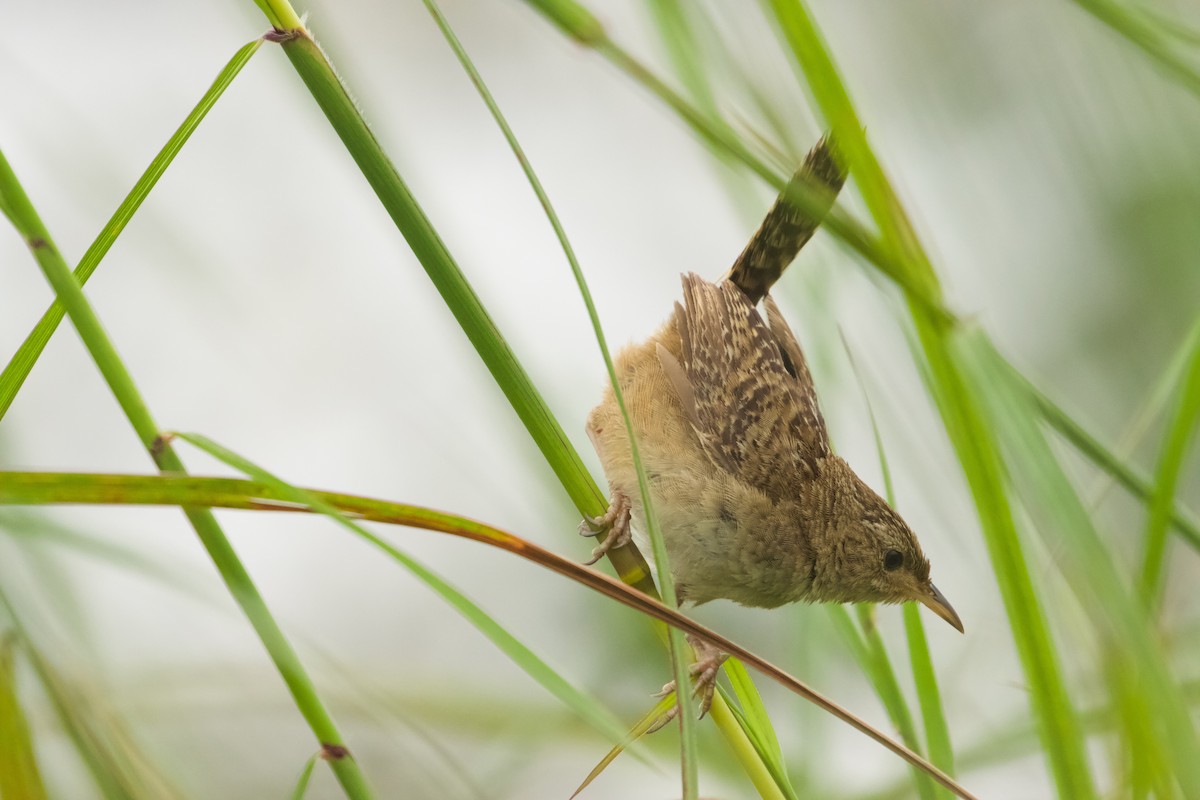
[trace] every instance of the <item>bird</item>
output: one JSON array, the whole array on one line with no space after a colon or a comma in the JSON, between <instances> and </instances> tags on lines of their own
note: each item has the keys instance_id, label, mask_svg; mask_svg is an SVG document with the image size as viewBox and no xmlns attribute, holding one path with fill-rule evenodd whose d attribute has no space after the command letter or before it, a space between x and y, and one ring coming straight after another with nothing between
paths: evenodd
<instances>
[{"instance_id":1,"label":"bird","mask_svg":"<svg viewBox=\"0 0 1200 800\"><path fill-rule=\"evenodd\" d=\"M846 178L831 136L824 137L810 152L731 269L715 284L694 273L682 274L683 300L650 338L622 349L614 363L681 607L725 599L748 607L771 608L798 601L813 603L922 603L962 633L960 616L930 579L930 564L911 528L833 450L802 349L768 291L824 218ZM606 515L585 520L580 533L607 536L593 553L593 560L631 541L634 530L644 542L646 518L625 423L611 385L587 418L586 428L608 481L611 500ZM697 659L691 668L702 716L707 711L724 654L707 642L690 637ZM790 198L801 190L811 199L803 209Z\"/></svg>"}]
</instances>

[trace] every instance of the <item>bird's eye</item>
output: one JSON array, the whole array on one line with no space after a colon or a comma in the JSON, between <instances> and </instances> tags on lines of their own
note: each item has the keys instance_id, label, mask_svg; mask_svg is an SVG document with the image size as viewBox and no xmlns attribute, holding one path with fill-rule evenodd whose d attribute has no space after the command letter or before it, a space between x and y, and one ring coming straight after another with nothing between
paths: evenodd
<instances>
[{"instance_id":1,"label":"bird's eye","mask_svg":"<svg viewBox=\"0 0 1200 800\"><path fill-rule=\"evenodd\" d=\"M884 561L884 568L888 571L893 571L899 568L903 562L903 554L897 550L890 550L885 554Z\"/></svg>"}]
</instances>

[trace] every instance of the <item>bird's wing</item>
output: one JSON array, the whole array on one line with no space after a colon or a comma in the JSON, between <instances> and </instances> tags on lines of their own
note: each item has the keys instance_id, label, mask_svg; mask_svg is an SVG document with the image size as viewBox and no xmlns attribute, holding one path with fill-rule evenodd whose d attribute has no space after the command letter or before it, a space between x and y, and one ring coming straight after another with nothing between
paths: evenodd
<instances>
[{"instance_id":1,"label":"bird's wing","mask_svg":"<svg viewBox=\"0 0 1200 800\"><path fill-rule=\"evenodd\" d=\"M666 376L674 386L708 456L719 467L776 498L795 491L796 482L813 479L817 460L830 454L825 428L799 346L771 303L767 306L774 330L768 328L743 291L728 281L715 286L694 274L683 275L685 305L677 307L676 322L682 345L682 364L678 364L664 348L659 351Z\"/></svg>"}]
</instances>

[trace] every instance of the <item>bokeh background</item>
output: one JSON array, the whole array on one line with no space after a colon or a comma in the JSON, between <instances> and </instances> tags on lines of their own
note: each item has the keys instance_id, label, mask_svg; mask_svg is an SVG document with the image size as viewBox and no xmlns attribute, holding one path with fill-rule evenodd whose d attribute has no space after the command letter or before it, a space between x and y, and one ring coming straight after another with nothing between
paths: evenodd
<instances>
[{"instance_id":1,"label":"bokeh background","mask_svg":"<svg viewBox=\"0 0 1200 800\"><path fill-rule=\"evenodd\" d=\"M86 288L163 429L201 432L297 483L432 506L484 520L581 560L591 545L575 536L578 515L286 59L270 45L256 56L189 142ZM1200 310L1200 98L1083 8L1070 2L910 3L815 0L811 4L877 149L944 281L949 306L986 329L1023 372L1110 446L1122 441ZM36 641L106 729L162 779L164 796L251 798L285 795L314 747L277 675L177 510L81 508L0 514L0 585ZM414 578L327 521L227 512L218 516L309 666L382 797L566 797L608 747ZM772 190L719 160L646 91L517 0L448 0L442 5L536 167L572 239L613 346L647 335L668 314L684 269L715 278L731 264L773 198ZM964 780L983 796L1053 796L1030 726L1022 675L968 493L912 359L897 291L832 236L818 234L776 292L808 353L836 448L877 488L882 479L860 377L880 425L902 513L919 534L939 585L964 618L967 636L925 617ZM582 422L605 383L603 363L563 256L517 165L421 2L317 2L301 7L386 149L599 480ZM0 144L72 265L235 49L266 29L253 3L146 3L15 3L0 11ZM642 619L553 575L476 545L402 529L386 536L458 585L559 670L632 724L667 677L668 661ZM0 427L3 469L150 473L151 465L70 325L63 324ZM758 4L706 3L721 107L735 126L765 133L792 165L823 130ZM696 614L887 730L887 716L821 607L746 610L721 602ZM762 685L797 786L853 797L905 786L906 768L883 750L771 685ZM54 296L15 232L0 234L0 353L7 360ZM27 665L20 674L46 780L57 798L99 796ZM679 793L671 732L649 743L656 769L624 756L589 791L588 797L667 797ZM594 9L616 39L673 82L671 61L648 4L607 1ZM1165 616L1184 645L1196 639L1195 552L1174 549ZM1136 564L1145 509L1116 490L1099 499L1101 529ZM702 772L706 796L748 796L750 789L718 746ZM1031 541L1029 556L1046 597L1062 596L1051 549ZM1129 460L1152 468L1162 421L1151 416ZM901 664L905 647L899 609L882 608L877 623ZM1180 483L1180 501L1200 504L1200 479L1194 454ZM1008 732L1017 755L988 761L988 743ZM226 467L188 450L193 473L230 474ZM318 769L310 797L338 797L333 778ZM1072 458L1077 482L1097 497L1103 483ZM1195 8L1165 4L1154 8L1195 24ZM864 216L852 184L843 207Z\"/></svg>"}]
</instances>

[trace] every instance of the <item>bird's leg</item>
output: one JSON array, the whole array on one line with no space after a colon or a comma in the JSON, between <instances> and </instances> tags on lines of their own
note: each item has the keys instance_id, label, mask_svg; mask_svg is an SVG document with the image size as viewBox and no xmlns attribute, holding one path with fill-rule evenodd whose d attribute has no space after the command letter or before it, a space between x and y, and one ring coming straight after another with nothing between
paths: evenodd
<instances>
[{"instance_id":1,"label":"bird's leg","mask_svg":"<svg viewBox=\"0 0 1200 800\"><path fill-rule=\"evenodd\" d=\"M703 718L711 708L718 674L721 666L729 656L707 641L688 634L686 638L696 657L696 661L689 666L689 672L693 681L693 696L699 698L700 704L699 718ZM679 705L675 704L664 715L647 729L647 733L652 733L660 729L677 716ZM656 696L662 697L676 690L675 680L665 684Z\"/></svg>"},{"instance_id":2,"label":"bird's leg","mask_svg":"<svg viewBox=\"0 0 1200 800\"><path fill-rule=\"evenodd\" d=\"M631 507L628 497L622 492L614 490L609 507L604 515L596 517L585 517L579 529L580 535L591 537L607 533L606 538L592 551L592 558L584 563L591 566L611 550L625 546L631 541L630 521Z\"/></svg>"}]
</instances>

